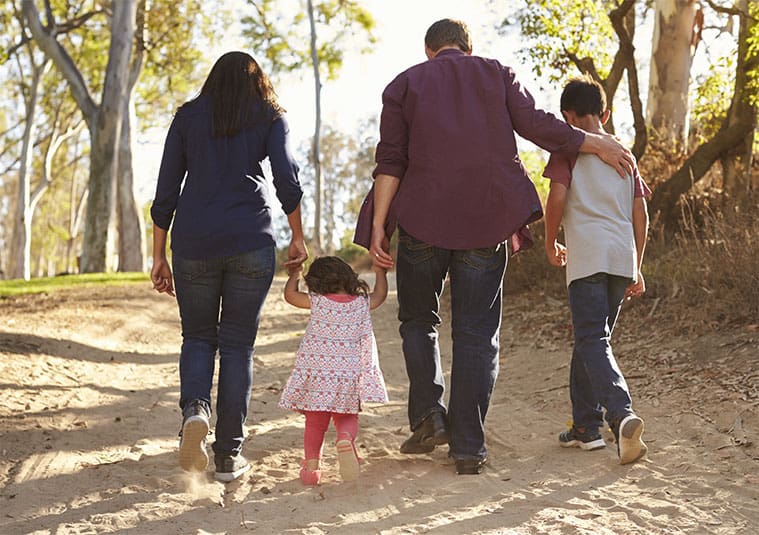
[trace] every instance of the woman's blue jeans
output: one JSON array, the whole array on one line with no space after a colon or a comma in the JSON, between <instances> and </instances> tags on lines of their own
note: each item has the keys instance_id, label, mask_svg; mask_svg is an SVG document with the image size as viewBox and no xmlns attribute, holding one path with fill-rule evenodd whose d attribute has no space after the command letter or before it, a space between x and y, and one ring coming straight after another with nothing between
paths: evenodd
<instances>
[{"instance_id":1,"label":"woman's blue jeans","mask_svg":"<svg viewBox=\"0 0 759 535\"><path fill-rule=\"evenodd\" d=\"M397 272L400 330L409 383L408 415L411 429L415 429L433 412L447 412L444 401L445 383L441 366L438 336L440 300L446 277L450 277L451 297L451 320L453 348L448 418L450 436L449 455L457 459L481 459L486 457L484 423L499 367L499 333L502 311L502 282L507 260L506 244L487 248L467 250L449 250L432 246L413 237L401 229L398 249Z\"/></svg>"},{"instance_id":2,"label":"woman's blue jeans","mask_svg":"<svg viewBox=\"0 0 759 535\"><path fill-rule=\"evenodd\" d=\"M627 384L613 354L610 340L624 297L625 289L632 282L628 278L601 273L572 281L569 286L569 300L575 339L570 369L570 392L574 426L598 430L603 424L602 407L606 409L606 420L613 425L632 413L632 404Z\"/></svg>"},{"instance_id":3,"label":"woman's blue jeans","mask_svg":"<svg viewBox=\"0 0 759 535\"><path fill-rule=\"evenodd\" d=\"M180 374L180 407L184 408L189 401L198 399L211 408L211 392L216 352L220 354L216 407L217 418L213 451L218 456L236 455L241 451L244 438L243 426L246 419L252 381L254 346L263 305L273 279L275 264L275 248L272 246L224 258L193 260L173 256L174 281L181 320L183 340L179 364Z\"/></svg>"}]
</instances>

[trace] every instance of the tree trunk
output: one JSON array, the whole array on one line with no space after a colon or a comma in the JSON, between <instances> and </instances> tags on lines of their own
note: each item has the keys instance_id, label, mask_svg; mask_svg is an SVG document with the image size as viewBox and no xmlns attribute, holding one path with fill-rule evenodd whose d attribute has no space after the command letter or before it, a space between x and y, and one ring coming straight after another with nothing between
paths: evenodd
<instances>
[{"instance_id":1,"label":"tree trunk","mask_svg":"<svg viewBox=\"0 0 759 535\"><path fill-rule=\"evenodd\" d=\"M131 126L134 119L134 109L129 98L125 103L121 135L119 141L118 166L119 168L117 188L118 194L117 212L118 218L119 254L119 262L118 271L125 272L135 271L142 272L146 269L145 261L146 257L145 228L141 212L138 206L134 195L132 154L131 141Z\"/></svg>"},{"instance_id":2,"label":"tree trunk","mask_svg":"<svg viewBox=\"0 0 759 535\"><path fill-rule=\"evenodd\" d=\"M311 56L314 74L315 88L315 127L312 145L312 157L314 166L315 186L315 205L313 247L318 255L322 250L321 224L322 218L322 191L320 157L321 106L320 102L321 84L320 77L318 52L316 46L316 28L312 0L307 0L307 7L310 25L310 46Z\"/></svg>"},{"instance_id":3,"label":"tree trunk","mask_svg":"<svg viewBox=\"0 0 759 535\"><path fill-rule=\"evenodd\" d=\"M688 99L691 67L694 53L700 39L703 16L699 0L655 0L655 22L650 67L649 90L647 109L647 122L664 142L674 142L682 150L686 150L689 125L689 103Z\"/></svg>"},{"instance_id":4,"label":"tree trunk","mask_svg":"<svg viewBox=\"0 0 759 535\"><path fill-rule=\"evenodd\" d=\"M111 229L114 206L118 143L122 121L121 116L128 83L129 65L135 28L136 0L113 0L112 5L111 38L100 106L94 103L81 73L65 49L55 38L55 24L43 26L34 0L23 0L22 9L32 35L38 45L53 62L68 82L71 92L87 123L91 138L91 153L89 187L85 231L80 268L81 272L102 272L107 270L112 253L113 242Z\"/></svg>"},{"instance_id":5,"label":"tree trunk","mask_svg":"<svg viewBox=\"0 0 759 535\"><path fill-rule=\"evenodd\" d=\"M721 158L723 178L723 189L730 199L735 199L743 196L748 192L750 185L750 171L757 116L757 108L750 104L748 90L748 73L757 67L757 52L751 57L749 50L750 25L757 25L756 21L750 22L750 15L742 18L738 40L739 46L735 85L736 89L727 117L728 125L732 126L746 120L751 122L754 127L747 135L743 143L736 146ZM748 0L739 0L734 6L740 11L748 14L749 5Z\"/></svg>"},{"instance_id":6,"label":"tree trunk","mask_svg":"<svg viewBox=\"0 0 759 535\"><path fill-rule=\"evenodd\" d=\"M11 253L10 257L9 278L29 280L31 276L30 266L31 260L31 228L32 224L31 193L31 176L33 164L33 152L36 129L36 112L40 81L45 65L39 66L34 65L34 57L29 57L32 64L32 78L29 89L29 93L26 104L26 114L20 161L16 210L10 247Z\"/></svg>"},{"instance_id":7,"label":"tree trunk","mask_svg":"<svg viewBox=\"0 0 759 535\"><path fill-rule=\"evenodd\" d=\"M727 116L715 137L699 147L677 172L656 188L651 203L652 213L660 213L664 223L672 229L678 216L677 204L681 195L689 191L692 185L702 178L705 174L718 159L723 158L733 150L744 148L748 139L753 139L757 115L757 105L749 101L751 90L747 74L759 68L759 50L749 47L748 36L752 35L759 22L758 18L750 16L747 10L748 4L747 0L741 0L742 9L738 47L738 58L736 68L735 88Z\"/></svg>"},{"instance_id":8,"label":"tree trunk","mask_svg":"<svg viewBox=\"0 0 759 535\"><path fill-rule=\"evenodd\" d=\"M129 67L135 26L136 0L120 0L113 2L113 16L111 28L111 41L101 104L98 109L95 123L90 129L92 139L89 192L81 266L81 272L103 272L109 269L108 263L113 254L112 215L114 213L115 187L118 168L118 146L123 119L123 104L127 91Z\"/></svg>"}]
</instances>

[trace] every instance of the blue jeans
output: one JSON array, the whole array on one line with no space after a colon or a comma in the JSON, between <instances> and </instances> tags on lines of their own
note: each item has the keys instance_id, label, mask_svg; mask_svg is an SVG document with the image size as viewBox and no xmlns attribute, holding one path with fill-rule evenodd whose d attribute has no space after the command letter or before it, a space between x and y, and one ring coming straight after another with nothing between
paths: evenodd
<instances>
[{"instance_id":1,"label":"blue jeans","mask_svg":"<svg viewBox=\"0 0 759 535\"><path fill-rule=\"evenodd\" d=\"M446 276L450 277L453 351L448 414L449 456L458 459L480 459L486 457L484 423L499 367L499 333L502 311L502 282L507 260L506 244L487 248L467 250L449 250L432 246L413 237L401 229L398 249L397 272L400 330L409 383L408 415L411 429L415 429L433 412L447 412L444 401L445 383L441 366L438 333L440 324L439 307Z\"/></svg>"},{"instance_id":2,"label":"blue jeans","mask_svg":"<svg viewBox=\"0 0 759 535\"><path fill-rule=\"evenodd\" d=\"M243 426L246 419L252 381L253 350L263 305L273 279L275 263L275 248L271 246L234 256L199 260L192 260L173 256L175 287L181 320L183 340L179 364L180 376L180 408L195 399L201 400L210 412L212 383L217 349L220 356L216 408L217 418L213 448L216 456L236 455L241 451L244 438Z\"/></svg>"},{"instance_id":3,"label":"blue jeans","mask_svg":"<svg viewBox=\"0 0 759 535\"><path fill-rule=\"evenodd\" d=\"M606 409L606 420L613 426L626 416L632 413L632 403L627 384L618 366L613 353L610 340L621 306L626 288L631 282L628 278L601 273L572 281L569 286L569 299L575 339L570 369L570 392L574 426L598 430L603 424L602 407Z\"/></svg>"}]
</instances>

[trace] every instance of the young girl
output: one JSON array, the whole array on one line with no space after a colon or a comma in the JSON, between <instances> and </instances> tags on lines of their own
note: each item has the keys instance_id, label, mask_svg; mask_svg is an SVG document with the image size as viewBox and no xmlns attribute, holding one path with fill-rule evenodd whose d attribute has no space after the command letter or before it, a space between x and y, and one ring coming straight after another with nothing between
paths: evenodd
<instances>
[{"instance_id":1,"label":"young girl","mask_svg":"<svg viewBox=\"0 0 759 535\"><path fill-rule=\"evenodd\" d=\"M304 413L306 420L304 438L305 457L301 464L300 479L306 485L317 485L321 479L320 461L325 433L332 419L337 432L336 446L340 474L343 480L355 480L359 474L359 461L354 443L358 430L358 413L365 402L387 402L387 393L378 361L378 354L369 311L381 305L387 296L386 270L375 267L376 281L374 291L370 293L367 283L360 279L348 264L336 257L322 257L314 260L305 278L309 293L299 291L298 284L302 266L291 270L284 291L285 300L298 308L311 308L311 317L296 357L293 371L283 392L279 405L284 408Z\"/></svg>"}]
</instances>

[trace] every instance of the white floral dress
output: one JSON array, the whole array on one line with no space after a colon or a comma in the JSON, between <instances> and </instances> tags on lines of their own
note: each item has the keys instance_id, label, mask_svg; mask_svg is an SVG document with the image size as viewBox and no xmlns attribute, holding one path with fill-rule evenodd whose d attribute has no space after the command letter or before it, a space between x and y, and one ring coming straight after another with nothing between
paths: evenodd
<instances>
[{"instance_id":1,"label":"white floral dress","mask_svg":"<svg viewBox=\"0 0 759 535\"><path fill-rule=\"evenodd\" d=\"M297 353L292 373L283 391L279 406L288 409L298 411L320 411L353 414L359 413L364 402L384 403L388 401L384 379L379 366L376 341L372 329L368 297L359 296L349 301L337 300L321 295L311 293L309 297L311 301L311 317Z\"/></svg>"}]
</instances>

